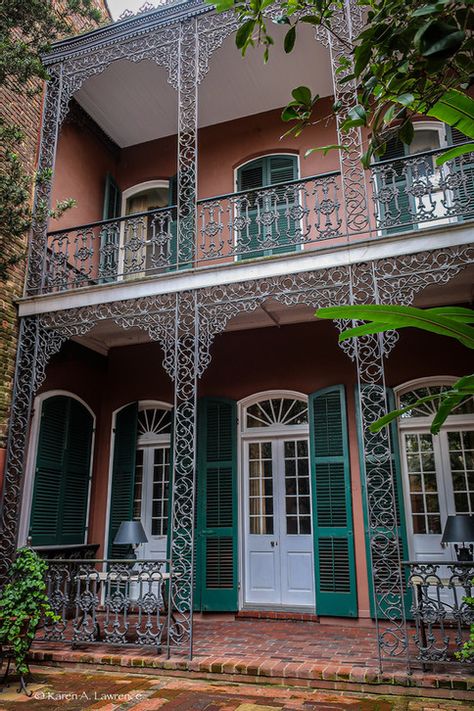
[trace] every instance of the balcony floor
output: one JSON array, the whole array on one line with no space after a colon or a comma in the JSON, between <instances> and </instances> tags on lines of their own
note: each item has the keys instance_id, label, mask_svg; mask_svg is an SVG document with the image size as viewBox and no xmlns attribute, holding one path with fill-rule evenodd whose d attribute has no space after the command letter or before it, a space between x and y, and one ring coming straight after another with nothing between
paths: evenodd
<instances>
[{"instance_id":1,"label":"balcony floor","mask_svg":"<svg viewBox=\"0 0 474 711\"><path fill-rule=\"evenodd\" d=\"M34 663L75 664L89 664L102 669L106 666L133 668L162 674L230 681L286 685L341 690L374 691L376 685L378 693L422 693L427 696L450 698L474 698L474 668L453 666L426 671L416 670L409 677L403 664L387 664L384 672L380 673L378 669L374 626L370 623L363 626L344 621L336 624L271 619L235 618L229 615L196 616L194 626L194 659L190 661L181 656L174 656L168 661L164 655L157 655L153 648L138 649L132 646L124 647L98 644L81 645L72 650L69 645L49 642L35 643L30 657Z\"/></svg>"}]
</instances>

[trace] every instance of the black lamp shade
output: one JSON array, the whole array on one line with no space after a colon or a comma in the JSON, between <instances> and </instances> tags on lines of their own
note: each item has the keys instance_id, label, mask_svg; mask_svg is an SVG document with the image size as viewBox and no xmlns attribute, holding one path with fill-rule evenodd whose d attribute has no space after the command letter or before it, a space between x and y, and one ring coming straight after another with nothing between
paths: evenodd
<instances>
[{"instance_id":1,"label":"black lamp shade","mask_svg":"<svg viewBox=\"0 0 474 711\"><path fill-rule=\"evenodd\" d=\"M474 542L474 515L460 514L448 516L442 537L441 544L454 543Z\"/></svg>"},{"instance_id":2,"label":"black lamp shade","mask_svg":"<svg viewBox=\"0 0 474 711\"><path fill-rule=\"evenodd\" d=\"M141 543L147 543L148 540L142 525L140 521L125 521L121 523L113 542L114 545L137 545Z\"/></svg>"}]
</instances>

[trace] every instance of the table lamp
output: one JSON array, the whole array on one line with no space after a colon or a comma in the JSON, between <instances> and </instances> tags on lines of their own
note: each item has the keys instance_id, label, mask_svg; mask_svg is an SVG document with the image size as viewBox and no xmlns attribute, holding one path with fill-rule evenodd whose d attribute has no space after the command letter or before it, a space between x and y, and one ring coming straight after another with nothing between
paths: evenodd
<instances>
[{"instance_id":1,"label":"table lamp","mask_svg":"<svg viewBox=\"0 0 474 711\"><path fill-rule=\"evenodd\" d=\"M474 537L474 515L462 514L448 516L441 540L441 544L445 546L449 543L454 543L454 547L458 562L464 561L468 562L473 561L474 545L473 547Z\"/></svg>"},{"instance_id":2,"label":"table lamp","mask_svg":"<svg viewBox=\"0 0 474 711\"><path fill-rule=\"evenodd\" d=\"M137 549L139 544L148 542L146 534L140 521L133 520L131 521L124 521L121 523L113 542L114 545L123 545L132 546L133 552L133 556L136 558Z\"/></svg>"}]
</instances>

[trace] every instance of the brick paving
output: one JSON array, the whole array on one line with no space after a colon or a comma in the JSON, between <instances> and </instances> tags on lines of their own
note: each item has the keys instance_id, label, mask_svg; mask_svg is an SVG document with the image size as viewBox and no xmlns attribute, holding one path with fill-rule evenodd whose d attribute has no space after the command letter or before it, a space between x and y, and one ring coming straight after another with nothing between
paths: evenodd
<instances>
[{"instance_id":1,"label":"brick paving","mask_svg":"<svg viewBox=\"0 0 474 711\"><path fill-rule=\"evenodd\" d=\"M388 665L382 673L378 668L374 626L351 625L343 622L333 625L310 622L257 619L236 619L232 616L214 616L196 617L194 625L194 657L192 661L182 656L173 656L168 660L164 654L158 654L154 648L144 648L101 645L81 645L73 650L68 644L52 643L35 643L31 656L35 663L70 665L87 664L95 668L118 667L140 670L149 669L157 674L184 675L188 678L222 679L226 681L271 683L339 690L372 691L375 685L391 694L396 686L397 693L422 693L435 697L448 696L455 691L459 697L472 694L474 689L474 667L453 668L439 668L429 672L415 671L409 676L404 665Z\"/></svg>"},{"instance_id":2,"label":"brick paving","mask_svg":"<svg viewBox=\"0 0 474 711\"><path fill-rule=\"evenodd\" d=\"M69 711L151 711L157 709L168 711L467 711L473 707L469 700L435 700L421 697L410 698L393 695L352 693L247 684L234 684L139 674L102 672L73 672L63 669L33 668L33 675L29 688L32 693L31 699L16 692L16 684L12 683L0 693L0 711L20 711L25 706L33 711L58 711L62 709Z\"/></svg>"}]
</instances>

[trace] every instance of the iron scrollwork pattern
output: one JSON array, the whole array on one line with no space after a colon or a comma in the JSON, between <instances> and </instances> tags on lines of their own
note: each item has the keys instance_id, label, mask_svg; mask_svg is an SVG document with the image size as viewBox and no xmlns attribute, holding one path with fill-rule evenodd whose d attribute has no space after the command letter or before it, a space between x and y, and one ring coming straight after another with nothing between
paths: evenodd
<instances>
[{"instance_id":1,"label":"iron scrollwork pattern","mask_svg":"<svg viewBox=\"0 0 474 711\"><path fill-rule=\"evenodd\" d=\"M360 10L353 0L346 0L344 8L337 8L331 20L331 25L336 29L335 33L328 32L328 41L330 52L333 80L334 100L341 106L336 115L338 143L345 146L345 150L339 151L342 182L343 203L345 207L346 233L357 233L369 228L369 215L366 182L365 174L360 161L361 155L362 139L360 127L354 127L345 132L341 132L341 125L347 117L348 110L357 103L357 93L354 79L347 82L341 81L353 71L353 59L351 50L355 28L360 18ZM346 71L336 73L341 57L349 62Z\"/></svg>"},{"instance_id":2,"label":"iron scrollwork pattern","mask_svg":"<svg viewBox=\"0 0 474 711\"><path fill-rule=\"evenodd\" d=\"M66 337L55 331L46 330L39 316L32 316L21 320L18 343L14 386L8 434L7 453L1 510L0 550L3 552L0 560L0 581L4 578L15 555L24 469L26 461L27 443L34 394L45 379L45 369L50 357L59 351Z\"/></svg>"},{"instance_id":3,"label":"iron scrollwork pattern","mask_svg":"<svg viewBox=\"0 0 474 711\"><path fill-rule=\"evenodd\" d=\"M197 19L193 18L180 24L179 31L178 74L178 151L177 162L178 166L177 207L177 265L185 265L193 262L196 227L197 195L197 105L198 59L198 42Z\"/></svg>"},{"instance_id":4,"label":"iron scrollwork pattern","mask_svg":"<svg viewBox=\"0 0 474 711\"><path fill-rule=\"evenodd\" d=\"M57 620L46 621L36 638L36 642L68 642L74 644L101 644L153 646L160 652L164 628L171 626L172 617L166 603L164 583L170 578L166 571L170 562L166 560L115 560L53 559L48 561L46 576L46 593Z\"/></svg>"},{"instance_id":5,"label":"iron scrollwork pattern","mask_svg":"<svg viewBox=\"0 0 474 711\"><path fill-rule=\"evenodd\" d=\"M387 395L384 374L384 334L374 334L355 339L353 345L357 370L360 421L361 425L361 456L364 463L365 493L368 518L369 552L372 574L374 614L377 632L379 660L381 667L383 659L404 656L408 662L408 641L404 601L405 585L402 567L401 535L399 530L391 445L389 428L383 428L379 433L372 433L369 428L370 424L388 412ZM359 264L351 267L351 304L379 303L374 262Z\"/></svg>"},{"instance_id":6,"label":"iron scrollwork pattern","mask_svg":"<svg viewBox=\"0 0 474 711\"><path fill-rule=\"evenodd\" d=\"M459 661L454 656L468 639L470 625L474 624L474 611L464 599L474 595L474 562L441 563L443 562L421 561L408 563L408 585L413 594L411 610L416 628L414 639L417 652L417 660L426 663L451 663Z\"/></svg>"},{"instance_id":7,"label":"iron scrollwork pattern","mask_svg":"<svg viewBox=\"0 0 474 711\"><path fill-rule=\"evenodd\" d=\"M56 153L60 122L60 111L63 88L63 69L61 65L50 70L50 77L46 88L43 105L43 118L38 166L38 177L36 181L31 234L29 244L27 281L26 286L27 293L34 294L40 291L46 268L45 242L49 211L51 202L52 174Z\"/></svg>"},{"instance_id":8,"label":"iron scrollwork pattern","mask_svg":"<svg viewBox=\"0 0 474 711\"><path fill-rule=\"evenodd\" d=\"M173 476L170 542L172 579L169 591L169 607L177 612L179 619L176 625L169 628L169 648L186 649L192 657L193 633L193 594L194 522L196 472L196 435L198 348L199 337L196 331L199 329L196 292L185 292L176 294L175 329L175 353L173 451Z\"/></svg>"}]
</instances>

